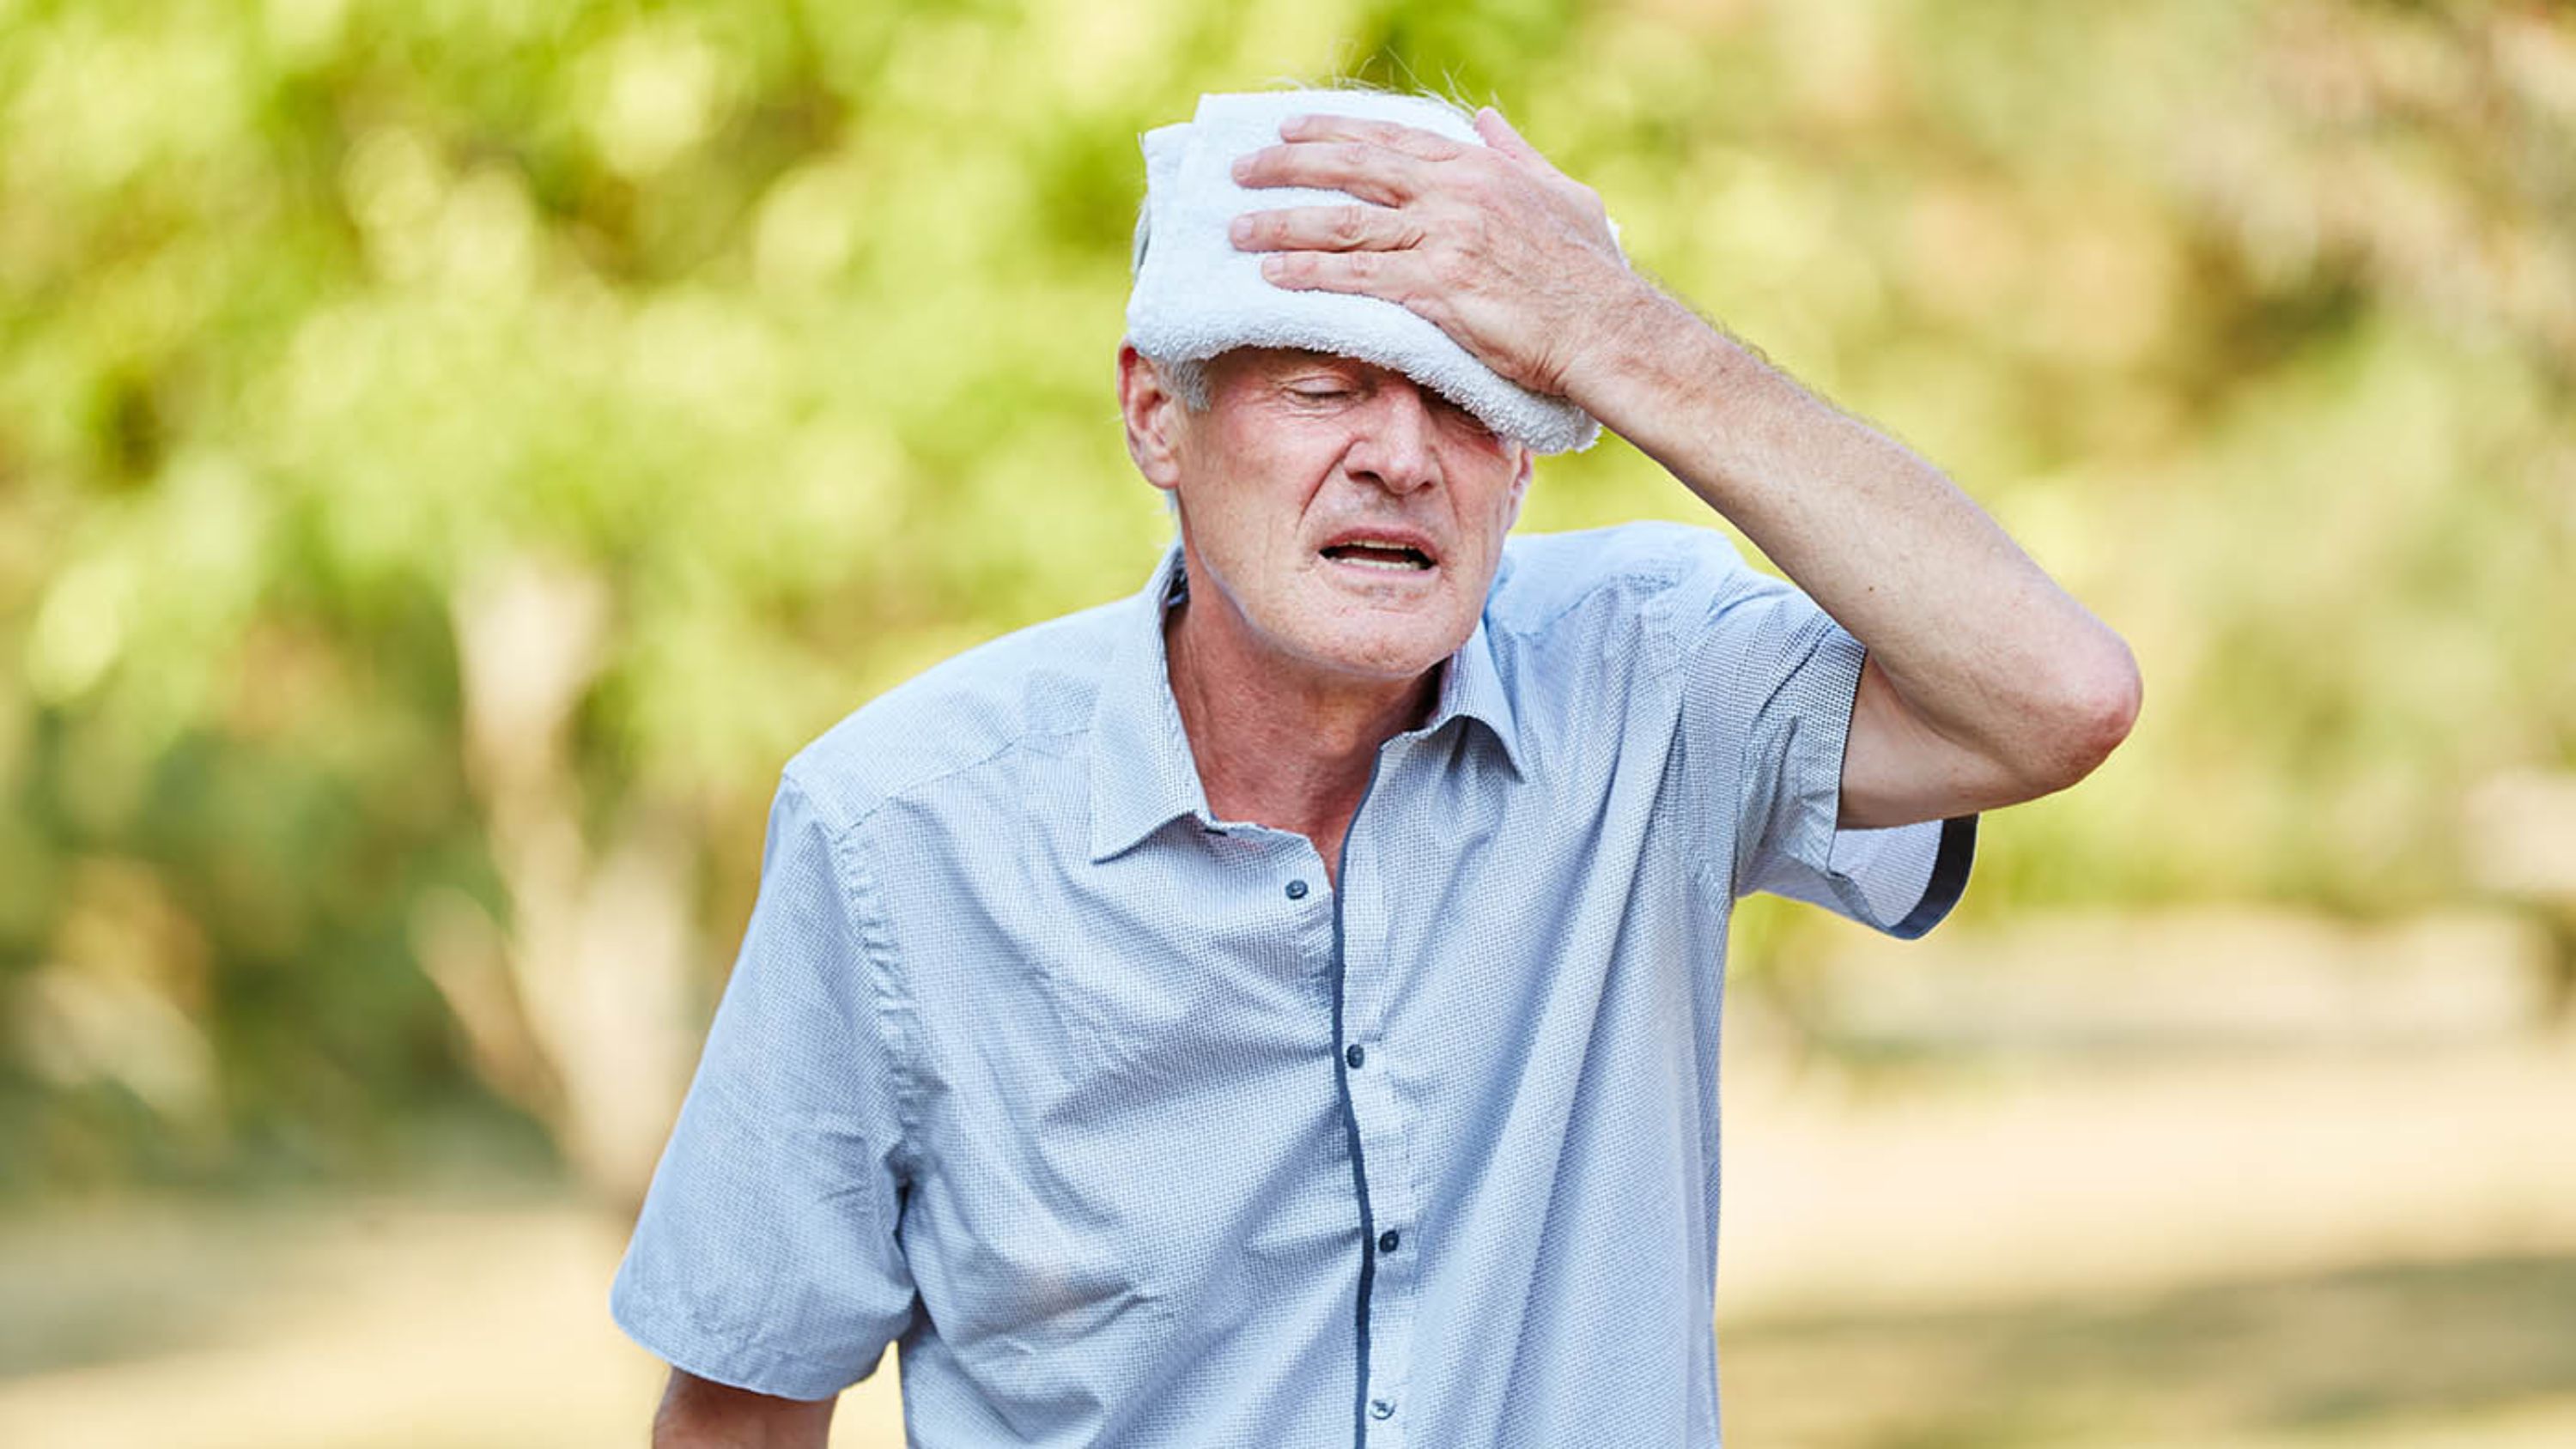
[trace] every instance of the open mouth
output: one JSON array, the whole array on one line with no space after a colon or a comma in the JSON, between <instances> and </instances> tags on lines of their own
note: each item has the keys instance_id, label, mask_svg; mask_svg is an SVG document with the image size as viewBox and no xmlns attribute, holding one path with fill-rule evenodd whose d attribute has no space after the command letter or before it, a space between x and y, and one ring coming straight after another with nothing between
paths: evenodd
<instances>
[{"instance_id":1,"label":"open mouth","mask_svg":"<svg viewBox=\"0 0 2576 1449\"><path fill-rule=\"evenodd\" d=\"M1350 541L1328 545L1319 551L1323 556L1337 562L1394 572L1426 571L1434 567L1433 559L1419 548L1389 541Z\"/></svg>"}]
</instances>

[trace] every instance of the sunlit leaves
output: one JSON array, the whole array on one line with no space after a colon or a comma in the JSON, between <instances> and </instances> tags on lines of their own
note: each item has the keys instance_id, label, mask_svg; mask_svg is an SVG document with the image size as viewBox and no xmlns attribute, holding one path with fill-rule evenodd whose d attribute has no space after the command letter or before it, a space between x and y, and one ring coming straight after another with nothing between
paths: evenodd
<instances>
[{"instance_id":1,"label":"sunlit leaves","mask_svg":"<svg viewBox=\"0 0 2576 1449\"><path fill-rule=\"evenodd\" d=\"M872 693L992 633L1133 589L1170 523L1124 460L1111 394L1142 128L1188 114L1197 92L1348 75L1498 102L1563 168L1600 189L1635 261L1781 363L1939 461L2139 649L2148 684L2140 731L2093 783L1990 828L1974 911L2044 899L2283 894L2360 908L2460 889L2453 817L2465 781L2576 762L2576 398L2576 28L2551 7L1767 0L1263 5L1017 3L532 5L495 0L268 0L252 6L18 4L0 18L0 791L0 984L66 957L67 892L95 858L153 872L204 943L221 1097L283 1142L331 1141L359 1118L296 1106L297 1083L393 1094L457 1079L410 942L419 899L463 890L510 917L490 860L491 808L466 777L458 605L500 561L542 559L600 607L598 654L561 729L581 831L673 820L701 853L703 935L731 932L757 864L758 802L784 755ZM1527 526L1706 515L1634 452L1614 444L1542 466Z\"/></svg>"}]
</instances>

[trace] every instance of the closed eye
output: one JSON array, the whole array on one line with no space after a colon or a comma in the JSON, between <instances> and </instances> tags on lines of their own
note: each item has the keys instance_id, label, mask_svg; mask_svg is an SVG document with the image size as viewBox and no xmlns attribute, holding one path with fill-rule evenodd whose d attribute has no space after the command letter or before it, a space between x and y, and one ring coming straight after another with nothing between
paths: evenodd
<instances>
[{"instance_id":1,"label":"closed eye","mask_svg":"<svg viewBox=\"0 0 2576 1449\"><path fill-rule=\"evenodd\" d=\"M1434 407L1446 420L1462 431L1479 439L1490 439L1495 435L1475 413L1443 397L1434 396Z\"/></svg>"}]
</instances>

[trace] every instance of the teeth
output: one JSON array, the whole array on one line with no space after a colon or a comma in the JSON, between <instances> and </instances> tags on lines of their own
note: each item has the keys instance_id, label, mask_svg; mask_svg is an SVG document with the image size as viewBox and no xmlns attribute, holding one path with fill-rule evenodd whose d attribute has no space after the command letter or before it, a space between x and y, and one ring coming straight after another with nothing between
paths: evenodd
<instances>
[{"instance_id":1,"label":"teeth","mask_svg":"<svg viewBox=\"0 0 2576 1449\"><path fill-rule=\"evenodd\" d=\"M1369 541L1354 541L1330 546L1323 550L1325 556L1335 561L1391 570L1424 571L1433 567L1429 557L1411 546L1389 542Z\"/></svg>"}]
</instances>

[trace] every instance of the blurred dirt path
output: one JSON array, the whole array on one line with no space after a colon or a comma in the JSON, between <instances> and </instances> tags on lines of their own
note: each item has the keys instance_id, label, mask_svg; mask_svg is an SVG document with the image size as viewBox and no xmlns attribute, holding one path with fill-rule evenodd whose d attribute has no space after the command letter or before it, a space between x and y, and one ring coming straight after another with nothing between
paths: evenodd
<instances>
[{"instance_id":1,"label":"blurred dirt path","mask_svg":"<svg viewBox=\"0 0 2576 1449\"><path fill-rule=\"evenodd\" d=\"M2435 1262L2501 1253L2576 1254L2576 1045L2539 1042L2504 1047L2246 1060L2168 1061L2116 1069L1987 1066L1970 1073L1857 1087L1842 1079L1730 1070L1725 1087L1725 1173L1720 1281L1721 1319L1787 1308L1953 1305L2134 1292L2164 1286L2395 1262Z\"/></svg>"},{"instance_id":2,"label":"blurred dirt path","mask_svg":"<svg viewBox=\"0 0 2576 1449\"><path fill-rule=\"evenodd\" d=\"M2112 1064L2061 1061L1864 1077L1794 1072L1777 1053L1750 1042L1729 1060L1721 1326L1730 1442L1752 1449L2010 1443L2257 1449L2576 1444L2576 1193L2576 1051L2548 1044ZM0 1221L0 1444L16 1449L402 1449L643 1443L662 1370L609 1324L604 1299L624 1229L568 1204L519 1203L137 1204ZM836 1445L901 1443L892 1362L843 1401Z\"/></svg>"},{"instance_id":3,"label":"blurred dirt path","mask_svg":"<svg viewBox=\"0 0 2576 1449\"><path fill-rule=\"evenodd\" d=\"M91 1251L109 1239L150 1242L165 1271L222 1278L217 1302L175 1288L158 1304L128 1279L135 1310L196 1320L181 1346L0 1377L0 1444L22 1449L444 1449L448 1446L643 1445L664 1369L618 1332L605 1314L606 1289L625 1239L622 1228L569 1205L437 1208L396 1204L203 1211L179 1225L163 1209L128 1209L78 1223L17 1223L6 1228L17 1258L42 1238ZM836 1447L902 1444L891 1354L878 1376L845 1396L836 1420ZM48 1311L11 1290L11 1314Z\"/></svg>"}]
</instances>

